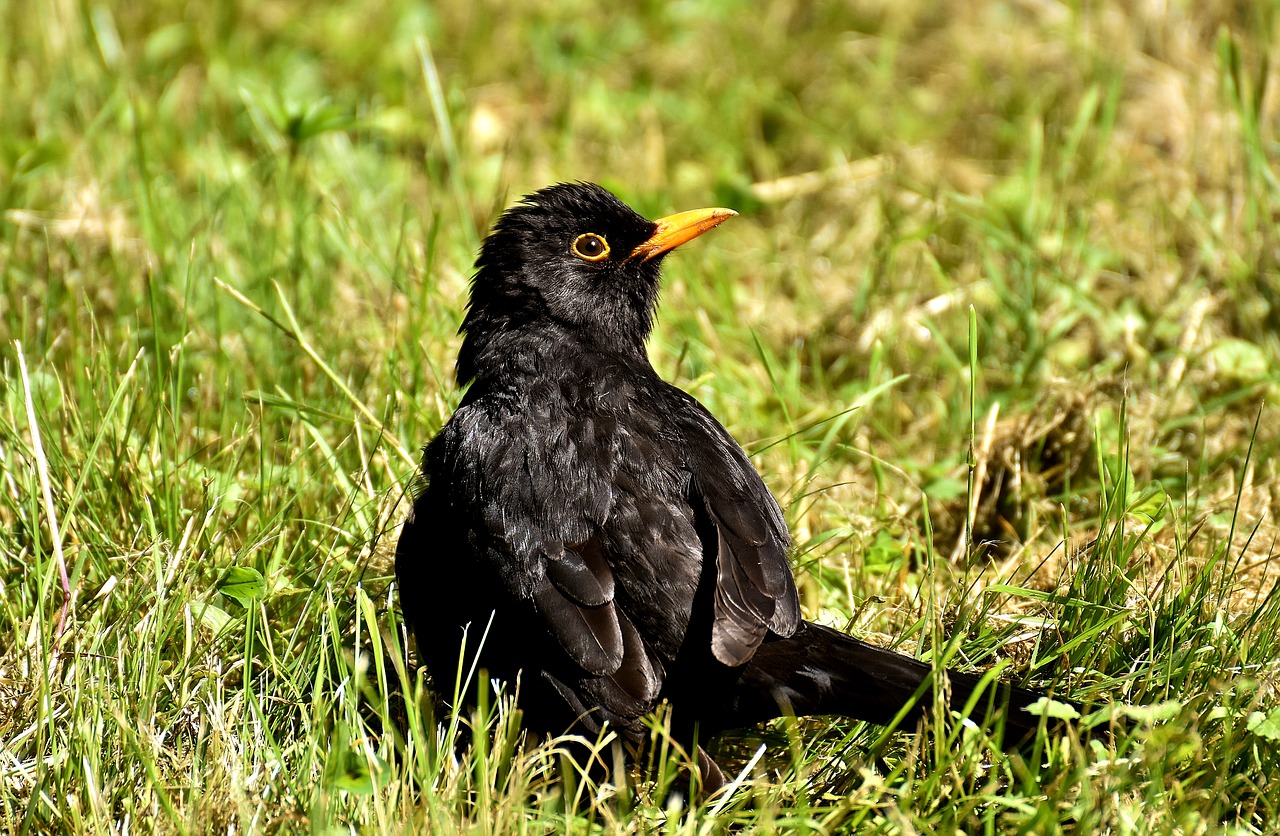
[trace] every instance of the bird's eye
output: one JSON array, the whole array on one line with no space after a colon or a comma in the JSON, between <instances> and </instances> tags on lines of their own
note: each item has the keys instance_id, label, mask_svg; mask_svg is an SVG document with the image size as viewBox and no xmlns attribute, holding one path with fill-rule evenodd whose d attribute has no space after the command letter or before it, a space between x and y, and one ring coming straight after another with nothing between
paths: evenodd
<instances>
[{"instance_id":1,"label":"bird's eye","mask_svg":"<svg viewBox=\"0 0 1280 836\"><path fill-rule=\"evenodd\" d=\"M597 262L607 257L610 251L607 241L601 236L594 233L587 233L577 237L572 244L572 250L575 255L587 261Z\"/></svg>"}]
</instances>

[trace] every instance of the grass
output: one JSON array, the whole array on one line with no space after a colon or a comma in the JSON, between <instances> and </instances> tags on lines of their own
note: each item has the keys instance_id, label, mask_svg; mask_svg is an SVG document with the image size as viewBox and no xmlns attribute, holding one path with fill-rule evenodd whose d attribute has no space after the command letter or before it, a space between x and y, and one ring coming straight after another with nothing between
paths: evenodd
<instances>
[{"instance_id":1,"label":"grass","mask_svg":"<svg viewBox=\"0 0 1280 836\"><path fill-rule=\"evenodd\" d=\"M17 832L145 831L758 832L1269 832L1280 811L1279 600L1275 587L1280 307L1274 7L1270 4L804 3L648 3L608 14L597 4L386 3L0 3L0 537L0 828ZM731 205L744 215L669 261L654 366L707 404L747 447L789 515L806 615L913 653L1132 708L1112 744L1047 739L1036 757L1002 757L983 734L951 721L916 735L827 718L775 724L721 741L721 754L743 777L732 793L673 808L662 802L679 753L616 789L591 785L549 745L522 742L511 713L491 707L473 717L433 717L426 682L409 671L389 561L417 453L460 397L450 375L471 263L482 231L512 198L554 180L600 180L649 215L706 205ZM76 594L60 631L62 565Z\"/></svg>"}]
</instances>

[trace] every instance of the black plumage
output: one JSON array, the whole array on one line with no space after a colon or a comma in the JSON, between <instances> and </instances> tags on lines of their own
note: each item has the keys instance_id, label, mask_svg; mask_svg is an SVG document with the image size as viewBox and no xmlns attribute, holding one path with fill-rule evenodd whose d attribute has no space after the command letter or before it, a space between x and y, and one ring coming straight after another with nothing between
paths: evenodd
<instances>
[{"instance_id":1,"label":"black plumage","mask_svg":"<svg viewBox=\"0 0 1280 836\"><path fill-rule=\"evenodd\" d=\"M701 210L649 222L598 185L556 185L528 196L499 219L478 258L457 369L460 384L470 384L456 413L424 451L424 485L398 543L396 565L403 611L416 636L419 656L445 690L485 637L479 663L496 679L519 683L525 727L544 732L598 731L606 721L627 739L640 740L643 717L669 699L676 728L705 735L786 714L842 714L884 724L915 696L934 673L931 666L803 620L788 557L789 537L781 510L741 448L704 406L654 373L645 350L659 294L659 266L666 252L733 215L729 210ZM992 695L1013 737L1035 730L1036 717L1020 709L1041 695L1002 685ZM979 683L974 674L949 673L951 705L961 707Z\"/></svg>"}]
</instances>

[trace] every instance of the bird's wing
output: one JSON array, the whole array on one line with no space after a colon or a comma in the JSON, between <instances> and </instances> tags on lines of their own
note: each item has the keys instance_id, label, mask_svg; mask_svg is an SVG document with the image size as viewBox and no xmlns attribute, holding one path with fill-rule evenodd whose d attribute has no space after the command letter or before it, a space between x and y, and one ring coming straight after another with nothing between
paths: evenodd
<instances>
[{"instance_id":1,"label":"bird's wing","mask_svg":"<svg viewBox=\"0 0 1280 836\"><path fill-rule=\"evenodd\" d=\"M686 395L693 409L681 411L687 416L686 445L696 501L702 502L718 537L712 649L716 657L727 665L739 665L749 660L768 632L790 637L800 622L799 598L788 559L789 537L782 511L745 454L725 429L700 403Z\"/></svg>"},{"instance_id":2,"label":"bird's wing","mask_svg":"<svg viewBox=\"0 0 1280 836\"><path fill-rule=\"evenodd\" d=\"M500 580L516 609L530 612L529 630L545 630L584 673L610 681L619 699L633 700L647 711L661 684L660 674L635 627L617 605L615 577L604 554L599 524L607 517L612 489L581 457L590 455L591 445L573 436L591 427L556 426L554 422L500 417L487 409L460 410L427 453L432 482L449 484L460 494L452 507L480 512L469 524L480 553Z\"/></svg>"}]
</instances>

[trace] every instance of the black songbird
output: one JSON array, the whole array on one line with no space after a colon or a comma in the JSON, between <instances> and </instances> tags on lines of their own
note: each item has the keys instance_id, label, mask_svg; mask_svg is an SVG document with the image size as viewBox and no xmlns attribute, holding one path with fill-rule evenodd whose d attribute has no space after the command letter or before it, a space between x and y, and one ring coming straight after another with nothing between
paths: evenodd
<instances>
[{"instance_id":1,"label":"black songbird","mask_svg":"<svg viewBox=\"0 0 1280 836\"><path fill-rule=\"evenodd\" d=\"M644 349L655 316L663 255L736 214L728 209L695 210L649 222L598 185L555 185L528 196L500 217L478 257L456 370L459 384L471 384L456 412L424 451L424 485L398 543L396 563L402 609L416 636L419 656L445 692L454 681L460 661L470 669L476 652L492 678L518 684L525 728L546 733L597 733L606 722L634 745L644 736L643 718L667 699L674 730L687 741L787 714L837 714L887 724L915 698L908 723L934 704L923 686L933 678L932 666L803 620L788 557L789 536L781 510L740 446L700 402L657 376ZM1001 684L978 701L977 720L1004 722L1006 739L1016 742L1034 733L1038 717L1021 709L1042 695ZM960 710L979 687L979 675L947 671L949 704ZM698 749L704 784L713 787L723 778L713 761Z\"/></svg>"}]
</instances>

